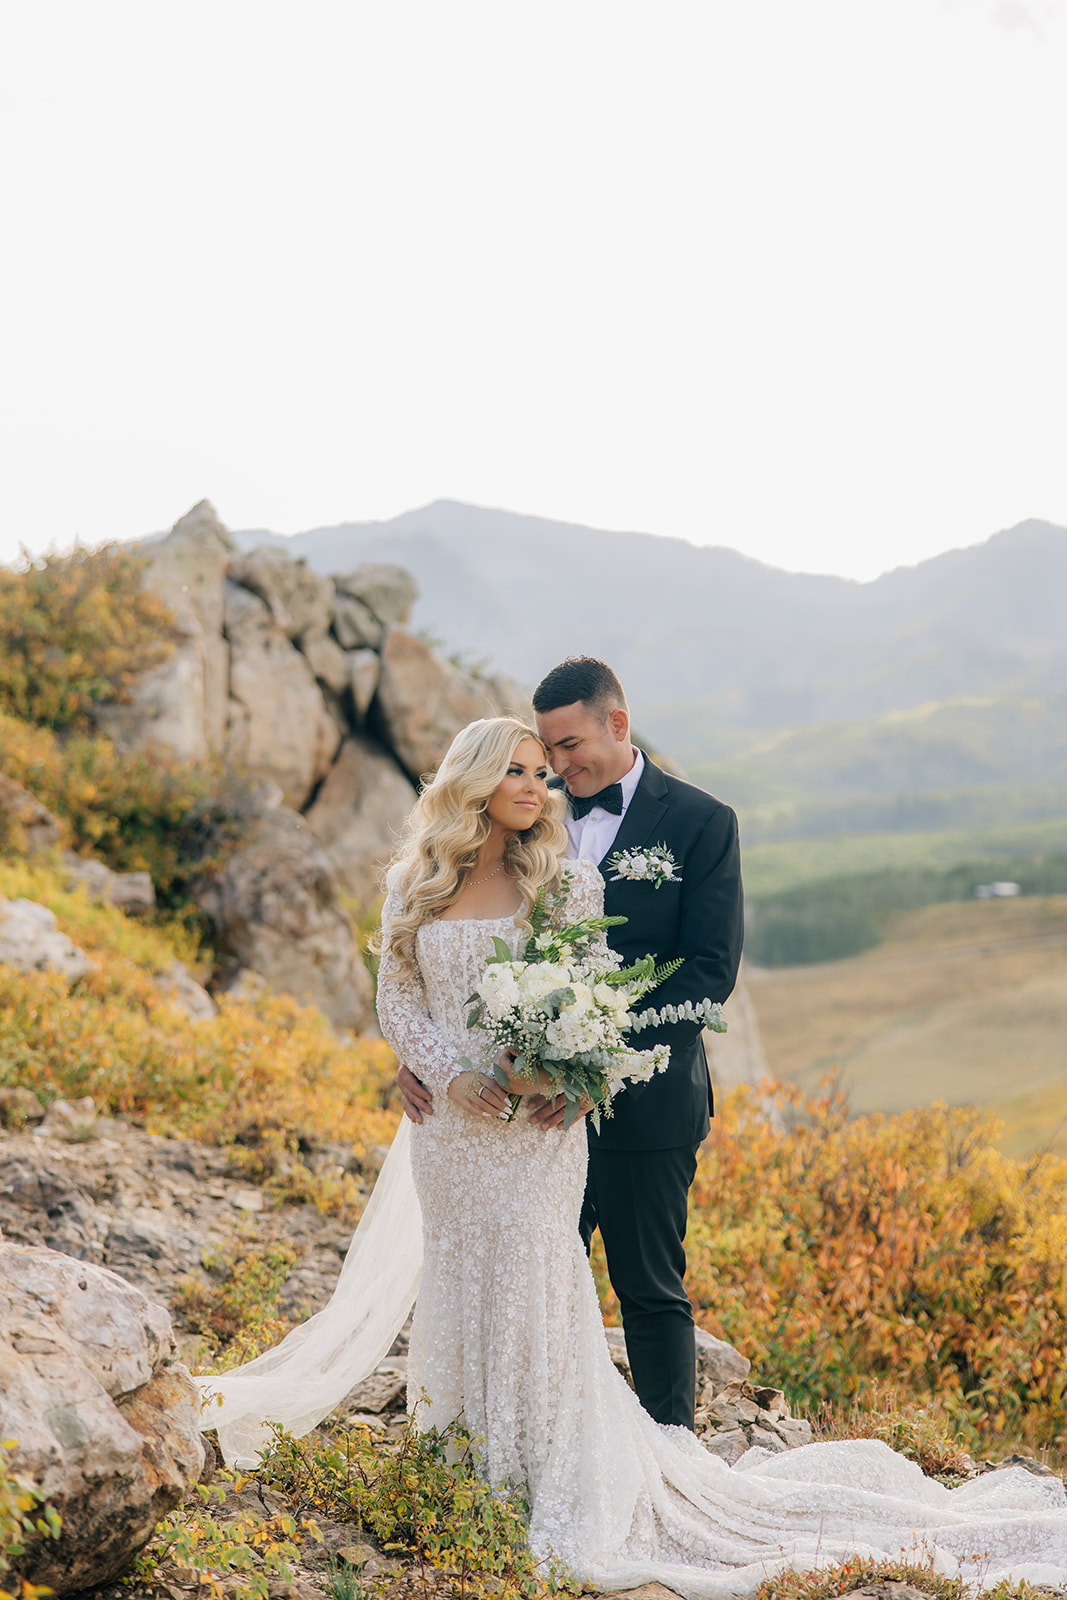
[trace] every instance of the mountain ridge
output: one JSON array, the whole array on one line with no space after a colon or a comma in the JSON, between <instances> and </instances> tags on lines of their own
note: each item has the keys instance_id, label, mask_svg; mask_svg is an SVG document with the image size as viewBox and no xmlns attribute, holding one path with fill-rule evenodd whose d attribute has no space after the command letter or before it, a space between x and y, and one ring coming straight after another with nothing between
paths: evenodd
<instances>
[{"instance_id":1,"label":"mountain ridge","mask_svg":"<svg viewBox=\"0 0 1067 1600\"><path fill-rule=\"evenodd\" d=\"M787 573L722 545L697 547L684 540L636 532L611 532L518 513L437 501L384 522L344 523L287 537L247 530L235 536L246 549L259 542L279 543L318 572L339 571L368 560L391 560L412 570L422 590L413 621L458 649L530 683L567 653L599 654L617 666L642 722L655 734L646 711L668 701L676 707L702 702L702 713L727 726L768 728L876 716L923 703L971 694L1023 695L1052 691L1067 678L1067 529L1034 518L911 567L900 567L864 584L837 576Z\"/></svg>"}]
</instances>

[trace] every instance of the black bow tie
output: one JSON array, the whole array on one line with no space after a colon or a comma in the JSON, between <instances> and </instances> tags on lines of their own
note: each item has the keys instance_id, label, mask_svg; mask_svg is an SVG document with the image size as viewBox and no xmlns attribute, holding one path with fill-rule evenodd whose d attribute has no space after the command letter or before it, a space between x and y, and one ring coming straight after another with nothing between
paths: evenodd
<instances>
[{"instance_id":1,"label":"black bow tie","mask_svg":"<svg viewBox=\"0 0 1067 1600\"><path fill-rule=\"evenodd\" d=\"M569 797L573 818L578 819L585 817L594 807L598 806L607 811L621 816L624 809L623 796L621 783L615 782L590 797Z\"/></svg>"}]
</instances>

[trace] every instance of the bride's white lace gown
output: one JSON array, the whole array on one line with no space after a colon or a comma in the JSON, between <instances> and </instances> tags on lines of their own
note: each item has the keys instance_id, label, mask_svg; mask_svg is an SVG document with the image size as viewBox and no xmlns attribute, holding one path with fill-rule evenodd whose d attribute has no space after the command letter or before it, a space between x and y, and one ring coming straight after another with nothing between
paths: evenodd
<instances>
[{"instance_id":1,"label":"bride's white lace gown","mask_svg":"<svg viewBox=\"0 0 1067 1600\"><path fill-rule=\"evenodd\" d=\"M420 1423L442 1426L459 1417L481 1445L485 1473L492 1482L528 1484L532 1547L604 1591L656 1580L693 1599L748 1594L781 1565L812 1566L852 1553L892 1557L904 1550L932 1553L940 1566L986 1585L1005 1575L1058 1585L1067 1581L1067 1503L1060 1480L1037 1478L1018 1468L990 1474L949 1492L885 1446L874 1441L816 1444L775 1456L754 1448L731 1470L683 1429L662 1427L648 1416L610 1361L593 1279L577 1233L587 1160L584 1127L547 1134L529 1126L523 1109L513 1124L462 1112L443 1093L464 1055L478 1062L479 1038L466 1028L467 1002L499 935L517 954L523 938L509 918L490 921L436 921L417 932L418 976L402 982L387 955L379 979L379 1012L384 1032L400 1058L434 1089L435 1114L412 1132L411 1160L423 1218L425 1255L411 1342L408 1392ZM589 863L575 863L570 920L602 911L602 879ZM383 914L386 926L401 908L393 879Z\"/></svg>"}]
</instances>

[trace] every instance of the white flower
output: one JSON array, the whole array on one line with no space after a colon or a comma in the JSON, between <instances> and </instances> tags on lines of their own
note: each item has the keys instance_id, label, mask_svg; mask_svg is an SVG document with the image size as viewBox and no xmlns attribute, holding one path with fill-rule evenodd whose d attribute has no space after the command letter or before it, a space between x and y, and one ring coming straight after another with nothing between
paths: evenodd
<instances>
[{"instance_id":1,"label":"white flower","mask_svg":"<svg viewBox=\"0 0 1067 1600\"><path fill-rule=\"evenodd\" d=\"M514 971L510 964L495 963L490 965L481 983L479 990L487 1011L495 1019L500 1020L520 1003L520 994Z\"/></svg>"},{"instance_id":2,"label":"white flower","mask_svg":"<svg viewBox=\"0 0 1067 1600\"><path fill-rule=\"evenodd\" d=\"M567 987L570 983L571 975L568 968L551 963L543 962L529 964L520 973L518 979L518 989L523 1001L535 1003L558 989Z\"/></svg>"},{"instance_id":3,"label":"white flower","mask_svg":"<svg viewBox=\"0 0 1067 1600\"><path fill-rule=\"evenodd\" d=\"M574 1012L583 1013L594 1009L594 998L593 991L583 982L576 980L572 980L569 986L575 998L560 1009L564 1012L572 1013Z\"/></svg>"},{"instance_id":4,"label":"white flower","mask_svg":"<svg viewBox=\"0 0 1067 1600\"><path fill-rule=\"evenodd\" d=\"M620 1027L628 1011L629 999L627 991L622 987L601 982L596 985L593 991L594 997L598 1004L612 1012L616 1025Z\"/></svg>"},{"instance_id":5,"label":"white flower","mask_svg":"<svg viewBox=\"0 0 1067 1600\"><path fill-rule=\"evenodd\" d=\"M672 854L664 843L647 850L617 851L609 859L609 864L615 868L615 874L610 881L615 882L627 879L651 882L657 890L664 883L681 881L681 874L676 871L676 864Z\"/></svg>"}]
</instances>

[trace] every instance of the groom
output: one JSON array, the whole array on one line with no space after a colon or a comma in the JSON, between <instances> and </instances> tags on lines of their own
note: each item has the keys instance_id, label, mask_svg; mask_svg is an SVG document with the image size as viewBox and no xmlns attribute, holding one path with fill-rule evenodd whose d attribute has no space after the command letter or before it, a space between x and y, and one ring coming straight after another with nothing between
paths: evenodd
<instances>
[{"instance_id":1,"label":"groom","mask_svg":"<svg viewBox=\"0 0 1067 1600\"><path fill-rule=\"evenodd\" d=\"M629 919L607 935L627 965L650 952L661 962L682 956L685 965L649 997L654 1007L727 999L735 984L742 943L742 893L737 823L734 812L702 790L668 775L631 745L629 712L621 684L609 666L590 657L568 659L548 673L533 694L538 729L570 800L569 831L573 856L597 862L605 879L605 913ZM695 1349L693 1314L684 1286L688 1191L695 1174L698 1147L708 1132L712 1095L699 1024L683 1022L642 1033L634 1042L641 1048L664 1041L671 1051L667 1072L625 1087L598 1132L589 1125L589 1170L580 1228L587 1247L597 1226L602 1234L612 1286L619 1297L633 1381L642 1405L658 1422L694 1427ZM680 882L614 881L613 854L660 847L671 852ZM562 1126L562 1101L533 1110L533 1119L547 1126Z\"/></svg>"},{"instance_id":2,"label":"groom","mask_svg":"<svg viewBox=\"0 0 1067 1600\"><path fill-rule=\"evenodd\" d=\"M627 964L651 952L660 962L683 956L686 964L649 997L655 1007L705 999L725 1001L735 985L742 938L742 900L737 825L734 813L705 792L664 773L630 743L629 712L615 672L597 659L582 657L567 660L547 674L533 694L538 728L570 801L569 831L573 855L597 862L605 878L605 913L629 919L607 935ZM645 1083L627 1085L598 1133L590 1126L588 1179L580 1226L587 1248L598 1226L603 1237L611 1282L620 1301L629 1359L637 1395L657 1422L694 1427L695 1345L692 1311L684 1286L688 1191L695 1173L697 1149L708 1131L712 1097L699 1024L685 1022L641 1033L638 1048L665 1041L672 1051L668 1070ZM655 885L626 878L614 884L613 853L660 846L671 852L680 881ZM431 1094L406 1067L397 1074L406 1111L416 1122L432 1112ZM545 1128L563 1126L563 1106L533 1099L531 1116Z\"/></svg>"}]
</instances>

